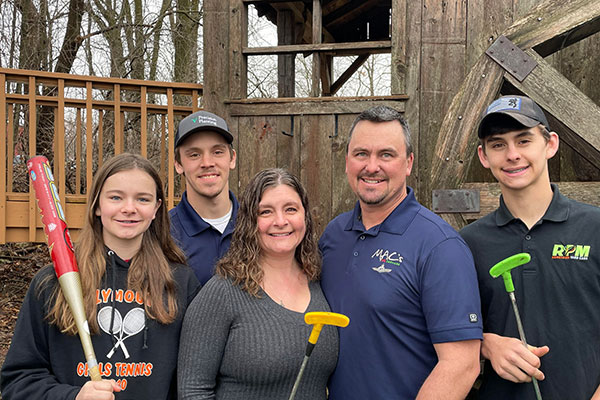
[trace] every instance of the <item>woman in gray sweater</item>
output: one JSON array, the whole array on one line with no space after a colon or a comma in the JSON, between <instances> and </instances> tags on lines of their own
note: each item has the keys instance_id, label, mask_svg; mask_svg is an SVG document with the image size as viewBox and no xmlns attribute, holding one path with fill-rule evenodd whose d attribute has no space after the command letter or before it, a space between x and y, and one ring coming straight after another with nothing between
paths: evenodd
<instances>
[{"instance_id":1,"label":"woman in gray sweater","mask_svg":"<svg viewBox=\"0 0 600 400\"><path fill-rule=\"evenodd\" d=\"M242 196L235 229L229 251L216 265L216 274L203 288L187 310L181 337L178 370L179 399L279 400L288 398L303 358L311 327L304 323L304 313L314 311L330 311L318 281L321 262L306 192L296 177L282 169L267 169L257 174L246 188ZM336 327L324 326L318 342L310 358L295 398L310 400L326 399L326 383L336 364L338 351L338 337Z\"/></svg>"}]
</instances>

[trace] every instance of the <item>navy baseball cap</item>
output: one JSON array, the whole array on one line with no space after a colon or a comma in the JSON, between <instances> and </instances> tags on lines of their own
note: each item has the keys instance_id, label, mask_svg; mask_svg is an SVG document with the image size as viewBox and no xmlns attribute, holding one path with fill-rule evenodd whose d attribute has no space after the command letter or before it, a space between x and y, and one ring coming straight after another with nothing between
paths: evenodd
<instances>
[{"instance_id":1,"label":"navy baseball cap","mask_svg":"<svg viewBox=\"0 0 600 400\"><path fill-rule=\"evenodd\" d=\"M487 126L490 120L499 115L505 115L513 119L525 127L530 128L542 124L549 130L549 125L545 115L541 108L529 97L513 95L511 96L503 96L492 102L485 112L479 124L478 131L479 139L488 135L489 130Z\"/></svg>"},{"instance_id":2,"label":"navy baseball cap","mask_svg":"<svg viewBox=\"0 0 600 400\"><path fill-rule=\"evenodd\" d=\"M219 134L230 144L233 142L233 136L230 132L225 120L215 114L205 111L198 111L193 113L181 120L178 126L175 138L175 147L179 146L188 136L194 133L202 131L213 131Z\"/></svg>"}]
</instances>

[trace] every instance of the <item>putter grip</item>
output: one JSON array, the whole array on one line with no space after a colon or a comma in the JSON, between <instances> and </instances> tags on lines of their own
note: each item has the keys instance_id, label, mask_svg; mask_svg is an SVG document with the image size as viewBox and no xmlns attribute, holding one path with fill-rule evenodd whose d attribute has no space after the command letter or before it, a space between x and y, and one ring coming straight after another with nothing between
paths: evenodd
<instances>
[{"instance_id":1,"label":"putter grip","mask_svg":"<svg viewBox=\"0 0 600 400\"><path fill-rule=\"evenodd\" d=\"M55 271L62 291L74 318L87 362L90 375L92 380L101 380L98 363L93 349L87 321L85 314L80 278L72 243L67 226L63 209L61 205L54 179L47 158L42 156L37 156L30 159L27 164L29 173L40 211L49 248Z\"/></svg>"}]
</instances>

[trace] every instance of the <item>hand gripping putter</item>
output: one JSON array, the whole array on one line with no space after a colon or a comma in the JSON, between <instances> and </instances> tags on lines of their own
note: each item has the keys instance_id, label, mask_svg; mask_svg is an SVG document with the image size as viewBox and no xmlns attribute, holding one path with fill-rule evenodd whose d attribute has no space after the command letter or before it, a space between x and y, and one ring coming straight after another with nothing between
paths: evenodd
<instances>
[{"instance_id":1,"label":"hand gripping putter","mask_svg":"<svg viewBox=\"0 0 600 400\"><path fill-rule=\"evenodd\" d=\"M308 342L305 355L295 382L290 395L289 400L293 400L297 390L309 358L321 332L324 325L330 325L342 327L346 327L349 323L349 318L343 314L328 312L310 312L305 314L305 322L308 324L313 326Z\"/></svg>"},{"instance_id":2,"label":"hand gripping putter","mask_svg":"<svg viewBox=\"0 0 600 400\"><path fill-rule=\"evenodd\" d=\"M489 271L490 275L495 278L502 275L505 287L511 301L516 320L521 342L527 349L527 344L524 330L517 305L514 290L515 292L511 274L511 270L514 268L529 262L531 258L528 253L519 253L505 259L494 265ZM537 400L542 400L542 398L538 383L536 378L532 377L532 384L533 384Z\"/></svg>"}]
</instances>

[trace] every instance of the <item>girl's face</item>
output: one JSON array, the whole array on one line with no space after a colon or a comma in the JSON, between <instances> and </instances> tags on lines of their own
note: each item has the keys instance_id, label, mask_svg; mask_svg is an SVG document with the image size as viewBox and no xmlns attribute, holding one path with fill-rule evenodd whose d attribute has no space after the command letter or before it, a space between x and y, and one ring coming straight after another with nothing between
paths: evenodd
<instances>
[{"instance_id":1,"label":"girl's face","mask_svg":"<svg viewBox=\"0 0 600 400\"><path fill-rule=\"evenodd\" d=\"M161 203L156 197L157 188L154 181L150 175L140 169L133 169L119 172L106 179L100 193L98 204L95 214L100 217L103 228L103 238L105 245L119 253L117 250L134 255L140 247L143 235L152 222Z\"/></svg>"}]
</instances>

